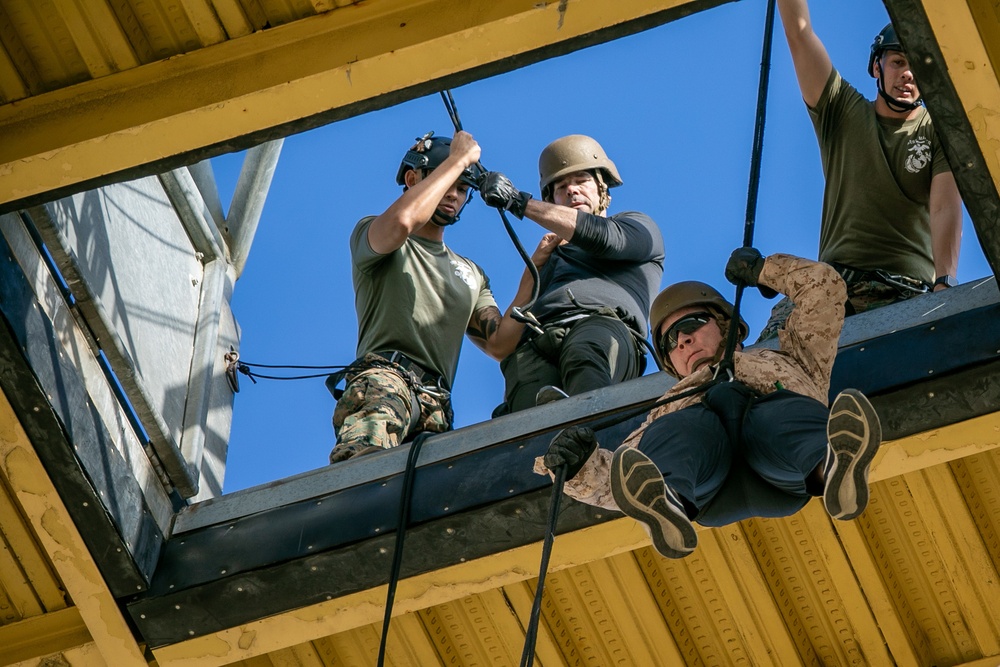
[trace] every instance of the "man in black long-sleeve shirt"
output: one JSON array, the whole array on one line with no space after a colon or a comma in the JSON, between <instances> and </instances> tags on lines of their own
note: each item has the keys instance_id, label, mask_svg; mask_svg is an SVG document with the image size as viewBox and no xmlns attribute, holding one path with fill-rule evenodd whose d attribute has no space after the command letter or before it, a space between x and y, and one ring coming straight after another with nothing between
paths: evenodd
<instances>
[{"instance_id":1,"label":"man in black long-sleeve shirt","mask_svg":"<svg viewBox=\"0 0 1000 667\"><path fill-rule=\"evenodd\" d=\"M550 143L539 157L541 201L517 189L498 171L483 175L480 192L487 204L508 210L520 218L527 217L563 240L541 269L538 300L530 311L542 325L543 333L527 330L517 349L500 363L506 381L505 402L494 415L526 409L562 390L573 395L637 377L642 374L646 360L638 339L647 337L647 316L652 298L658 290L663 271L664 247L660 230L650 217L640 212L625 212L607 216L610 188L623 184L616 167L593 138L573 134Z\"/></svg>"}]
</instances>

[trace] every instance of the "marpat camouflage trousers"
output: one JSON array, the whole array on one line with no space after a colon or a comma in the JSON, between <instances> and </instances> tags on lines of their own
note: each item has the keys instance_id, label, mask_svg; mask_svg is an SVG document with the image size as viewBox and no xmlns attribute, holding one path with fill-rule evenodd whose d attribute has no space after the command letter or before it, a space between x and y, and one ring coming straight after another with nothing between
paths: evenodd
<instances>
[{"instance_id":1,"label":"marpat camouflage trousers","mask_svg":"<svg viewBox=\"0 0 1000 667\"><path fill-rule=\"evenodd\" d=\"M392 448L420 432L445 432L451 428L453 417L450 398L435 396L425 391L412 389L416 382L403 376L404 371L374 366L348 378L344 393L335 407L333 423L338 442L330 456L331 464L344 460L362 451L377 451L369 448Z\"/></svg>"}]
</instances>

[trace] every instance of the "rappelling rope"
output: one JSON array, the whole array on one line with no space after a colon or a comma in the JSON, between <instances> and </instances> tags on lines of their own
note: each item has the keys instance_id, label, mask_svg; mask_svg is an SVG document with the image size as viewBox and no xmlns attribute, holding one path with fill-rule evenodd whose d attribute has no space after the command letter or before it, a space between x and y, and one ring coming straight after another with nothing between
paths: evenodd
<instances>
[{"instance_id":1,"label":"rappelling rope","mask_svg":"<svg viewBox=\"0 0 1000 667\"><path fill-rule=\"evenodd\" d=\"M757 202L758 198L766 112L775 10L775 0L768 0L765 22L758 90L754 133L743 240L743 247L752 247L755 229ZM746 285L740 281L736 287L732 316L725 351L720 365L731 375L733 374L733 360L739 332L740 312L743 293Z\"/></svg>"},{"instance_id":2,"label":"rappelling rope","mask_svg":"<svg viewBox=\"0 0 1000 667\"><path fill-rule=\"evenodd\" d=\"M540 323L530 311L537 300L539 293L539 273L530 256L526 251L503 209L498 207L497 210L507 233L530 274L532 278L532 289L531 296L528 302L522 306L512 306L511 311L511 317L515 320L525 324L540 334L543 333ZM463 127L451 90L443 90L440 94L456 132L463 131ZM481 177L487 171L480 161L475 164Z\"/></svg>"}]
</instances>

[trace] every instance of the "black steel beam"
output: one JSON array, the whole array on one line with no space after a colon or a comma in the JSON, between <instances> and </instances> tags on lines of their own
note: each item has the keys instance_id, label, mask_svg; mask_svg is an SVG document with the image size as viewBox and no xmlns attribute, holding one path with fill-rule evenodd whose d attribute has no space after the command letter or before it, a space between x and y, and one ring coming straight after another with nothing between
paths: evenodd
<instances>
[{"instance_id":1,"label":"black steel beam","mask_svg":"<svg viewBox=\"0 0 1000 667\"><path fill-rule=\"evenodd\" d=\"M90 399L79 370L72 364L73 354L64 348L2 235L0 235L0 385L114 595L121 597L145 590L156 566L164 538L146 506L142 491L126 461L119 455L108 430Z\"/></svg>"}]
</instances>

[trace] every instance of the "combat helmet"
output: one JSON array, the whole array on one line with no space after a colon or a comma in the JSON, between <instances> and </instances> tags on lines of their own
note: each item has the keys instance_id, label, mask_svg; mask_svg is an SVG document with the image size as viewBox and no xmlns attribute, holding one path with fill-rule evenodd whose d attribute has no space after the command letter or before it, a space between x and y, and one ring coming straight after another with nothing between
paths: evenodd
<instances>
[{"instance_id":1,"label":"combat helmet","mask_svg":"<svg viewBox=\"0 0 1000 667\"><path fill-rule=\"evenodd\" d=\"M438 167L450 154L451 137L437 137L432 131L417 139L417 143L406 152L397 171L396 179L397 185L405 185L405 173L411 169L426 170L432 170ZM468 167L458 179L473 188L477 187L478 179L473 167Z\"/></svg>"},{"instance_id":2,"label":"combat helmet","mask_svg":"<svg viewBox=\"0 0 1000 667\"><path fill-rule=\"evenodd\" d=\"M544 148L539 158L540 191L543 200L551 201L551 184L568 174L580 171L595 171L608 188L622 185L622 180L615 165L607 156L604 150L597 141L587 135L568 135L554 141Z\"/></svg>"},{"instance_id":3,"label":"combat helmet","mask_svg":"<svg viewBox=\"0 0 1000 667\"><path fill-rule=\"evenodd\" d=\"M733 305L715 289L706 283L696 281L683 281L669 286L660 292L651 304L650 323L655 353L662 367L670 374L676 377L680 377L668 358L661 354L658 339L663 322L673 313L683 308L694 306L704 306L715 315L725 341L733 312ZM749 327L741 316L739 323L738 343L743 342L749 334Z\"/></svg>"},{"instance_id":4,"label":"combat helmet","mask_svg":"<svg viewBox=\"0 0 1000 667\"><path fill-rule=\"evenodd\" d=\"M396 180L397 184L405 187L405 173L410 170L421 170L430 171L441 165L450 156L451 137L436 137L432 131L417 139L417 143L406 152L397 171ZM440 210L436 210L430 220L440 226L447 226L453 224L459 220L461 214L471 197L468 197L456 215L452 216L447 214ZM459 177L459 181L466 184L472 189L478 189L478 168L474 165L465 169Z\"/></svg>"},{"instance_id":5,"label":"combat helmet","mask_svg":"<svg viewBox=\"0 0 1000 667\"><path fill-rule=\"evenodd\" d=\"M889 23L876 35L870 48L870 53L868 63L868 72L871 77L878 78L874 71L874 64L879 59L885 51L896 51L906 53L900 41L893 25Z\"/></svg>"}]
</instances>

